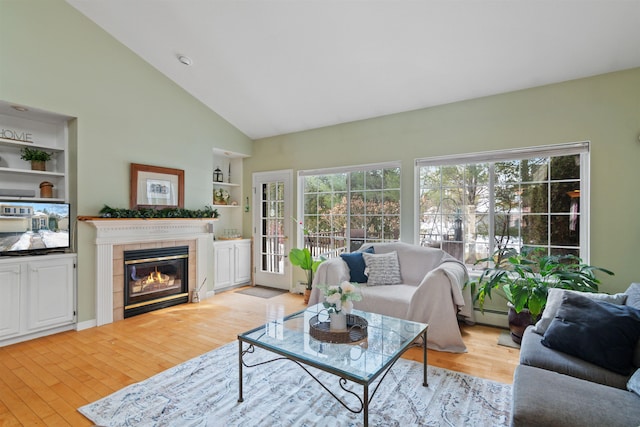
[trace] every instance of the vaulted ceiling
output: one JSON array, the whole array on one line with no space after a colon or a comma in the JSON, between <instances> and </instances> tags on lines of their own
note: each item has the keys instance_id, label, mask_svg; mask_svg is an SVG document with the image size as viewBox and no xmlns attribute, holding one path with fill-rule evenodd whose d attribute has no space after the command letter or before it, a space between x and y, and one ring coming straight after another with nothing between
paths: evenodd
<instances>
[{"instance_id":1,"label":"vaulted ceiling","mask_svg":"<svg viewBox=\"0 0 640 427\"><path fill-rule=\"evenodd\" d=\"M69 3L165 75L253 139L364 119L626 69L640 66L640 0L178 0L67 0ZM192 65L180 63L179 55L187 56Z\"/></svg>"}]
</instances>

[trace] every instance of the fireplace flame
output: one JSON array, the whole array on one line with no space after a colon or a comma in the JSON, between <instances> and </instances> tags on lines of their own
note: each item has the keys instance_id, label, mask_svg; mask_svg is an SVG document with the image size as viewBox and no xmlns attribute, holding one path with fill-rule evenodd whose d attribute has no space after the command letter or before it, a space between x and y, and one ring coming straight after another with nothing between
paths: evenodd
<instances>
[{"instance_id":1,"label":"fireplace flame","mask_svg":"<svg viewBox=\"0 0 640 427\"><path fill-rule=\"evenodd\" d=\"M148 276L140 281L142 285L157 284L161 284L169 282L170 278L170 276L162 273L158 271L157 267L156 267L154 272L150 272Z\"/></svg>"}]
</instances>

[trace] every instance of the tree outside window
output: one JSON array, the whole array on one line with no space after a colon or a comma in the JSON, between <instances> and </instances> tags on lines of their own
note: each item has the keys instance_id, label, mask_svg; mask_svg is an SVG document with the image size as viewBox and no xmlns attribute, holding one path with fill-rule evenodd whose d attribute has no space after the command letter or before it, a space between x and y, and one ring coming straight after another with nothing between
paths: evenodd
<instances>
[{"instance_id":1,"label":"tree outside window","mask_svg":"<svg viewBox=\"0 0 640 427\"><path fill-rule=\"evenodd\" d=\"M544 156L532 154L524 157L491 161L491 155L469 155L466 163L450 164L456 160L449 159L441 164L437 164L437 160L419 162L420 197L419 204L419 237L421 245L441 248L467 264L472 264L506 248L542 247L550 254L581 254L580 211L580 195L586 183L581 178L582 170L588 150L580 149L568 154L566 147L559 147L558 155L548 154L550 150L546 147ZM495 157L509 157L504 153L496 153Z\"/></svg>"},{"instance_id":2,"label":"tree outside window","mask_svg":"<svg viewBox=\"0 0 640 427\"><path fill-rule=\"evenodd\" d=\"M301 182L303 209L302 215L304 226L309 232L305 237L305 247L309 247L314 256L334 257L342 253L357 250L363 243L399 240L400 229L400 167L395 165L363 168L353 167L346 171L308 174L302 173Z\"/></svg>"}]
</instances>

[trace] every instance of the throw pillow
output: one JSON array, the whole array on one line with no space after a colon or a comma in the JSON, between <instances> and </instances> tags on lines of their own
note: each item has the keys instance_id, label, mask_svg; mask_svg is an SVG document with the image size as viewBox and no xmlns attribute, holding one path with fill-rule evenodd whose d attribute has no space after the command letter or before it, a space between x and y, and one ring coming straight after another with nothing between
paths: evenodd
<instances>
[{"instance_id":1,"label":"throw pillow","mask_svg":"<svg viewBox=\"0 0 640 427\"><path fill-rule=\"evenodd\" d=\"M349 268L350 274L350 282L363 283L367 283L367 277L364 273L366 266L362 254L365 253L374 253L373 247L370 247L361 252L343 253L339 255L346 263Z\"/></svg>"},{"instance_id":2,"label":"throw pillow","mask_svg":"<svg viewBox=\"0 0 640 427\"><path fill-rule=\"evenodd\" d=\"M367 286L387 285L402 284L399 263L396 250L391 252L382 254L374 254L362 253L366 266L364 274L368 276Z\"/></svg>"},{"instance_id":3,"label":"throw pillow","mask_svg":"<svg viewBox=\"0 0 640 427\"><path fill-rule=\"evenodd\" d=\"M640 369L637 369L635 372L628 381L627 384L627 389L630 391L636 393L639 397L640 395Z\"/></svg>"},{"instance_id":4,"label":"throw pillow","mask_svg":"<svg viewBox=\"0 0 640 427\"><path fill-rule=\"evenodd\" d=\"M640 337L640 310L623 305L618 305L600 301L595 301L577 293L565 293L557 314L545 333L541 342L545 346L577 357L623 375L628 375L632 368L633 353L637 342Z\"/></svg>"},{"instance_id":5,"label":"throw pillow","mask_svg":"<svg viewBox=\"0 0 640 427\"><path fill-rule=\"evenodd\" d=\"M532 331L542 335L543 335L555 317L562 300L564 293L576 293L591 299L596 300L609 302L615 304L624 304L627 297L625 293L620 293L613 295L602 293L592 293L567 290L556 288L551 288L548 292L547 301L541 317L535 325Z\"/></svg>"},{"instance_id":6,"label":"throw pillow","mask_svg":"<svg viewBox=\"0 0 640 427\"><path fill-rule=\"evenodd\" d=\"M627 300L625 304L631 306L635 308L640 309L640 283L632 283L625 292L627 296Z\"/></svg>"},{"instance_id":7,"label":"throw pillow","mask_svg":"<svg viewBox=\"0 0 640 427\"><path fill-rule=\"evenodd\" d=\"M625 292L627 295L627 300L625 304L635 308L640 309L640 283L632 283ZM634 354L634 366L640 369L640 339L636 346Z\"/></svg>"}]
</instances>

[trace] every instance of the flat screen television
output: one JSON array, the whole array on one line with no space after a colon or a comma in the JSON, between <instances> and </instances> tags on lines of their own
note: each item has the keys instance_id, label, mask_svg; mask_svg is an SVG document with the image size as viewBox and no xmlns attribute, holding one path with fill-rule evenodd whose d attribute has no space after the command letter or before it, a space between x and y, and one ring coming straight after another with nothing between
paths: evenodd
<instances>
[{"instance_id":1,"label":"flat screen television","mask_svg":"<svg viewBox=\"0 0 640 427\"><path fill-rule=\"evenodd\" d=\"M16 202L0 201L0 255L17 255L44 254L52 252L63 252L70 247L71 242L70 231L70 205L66 203L56 203L21 201Z\"/></svg>"}]
</instances>

